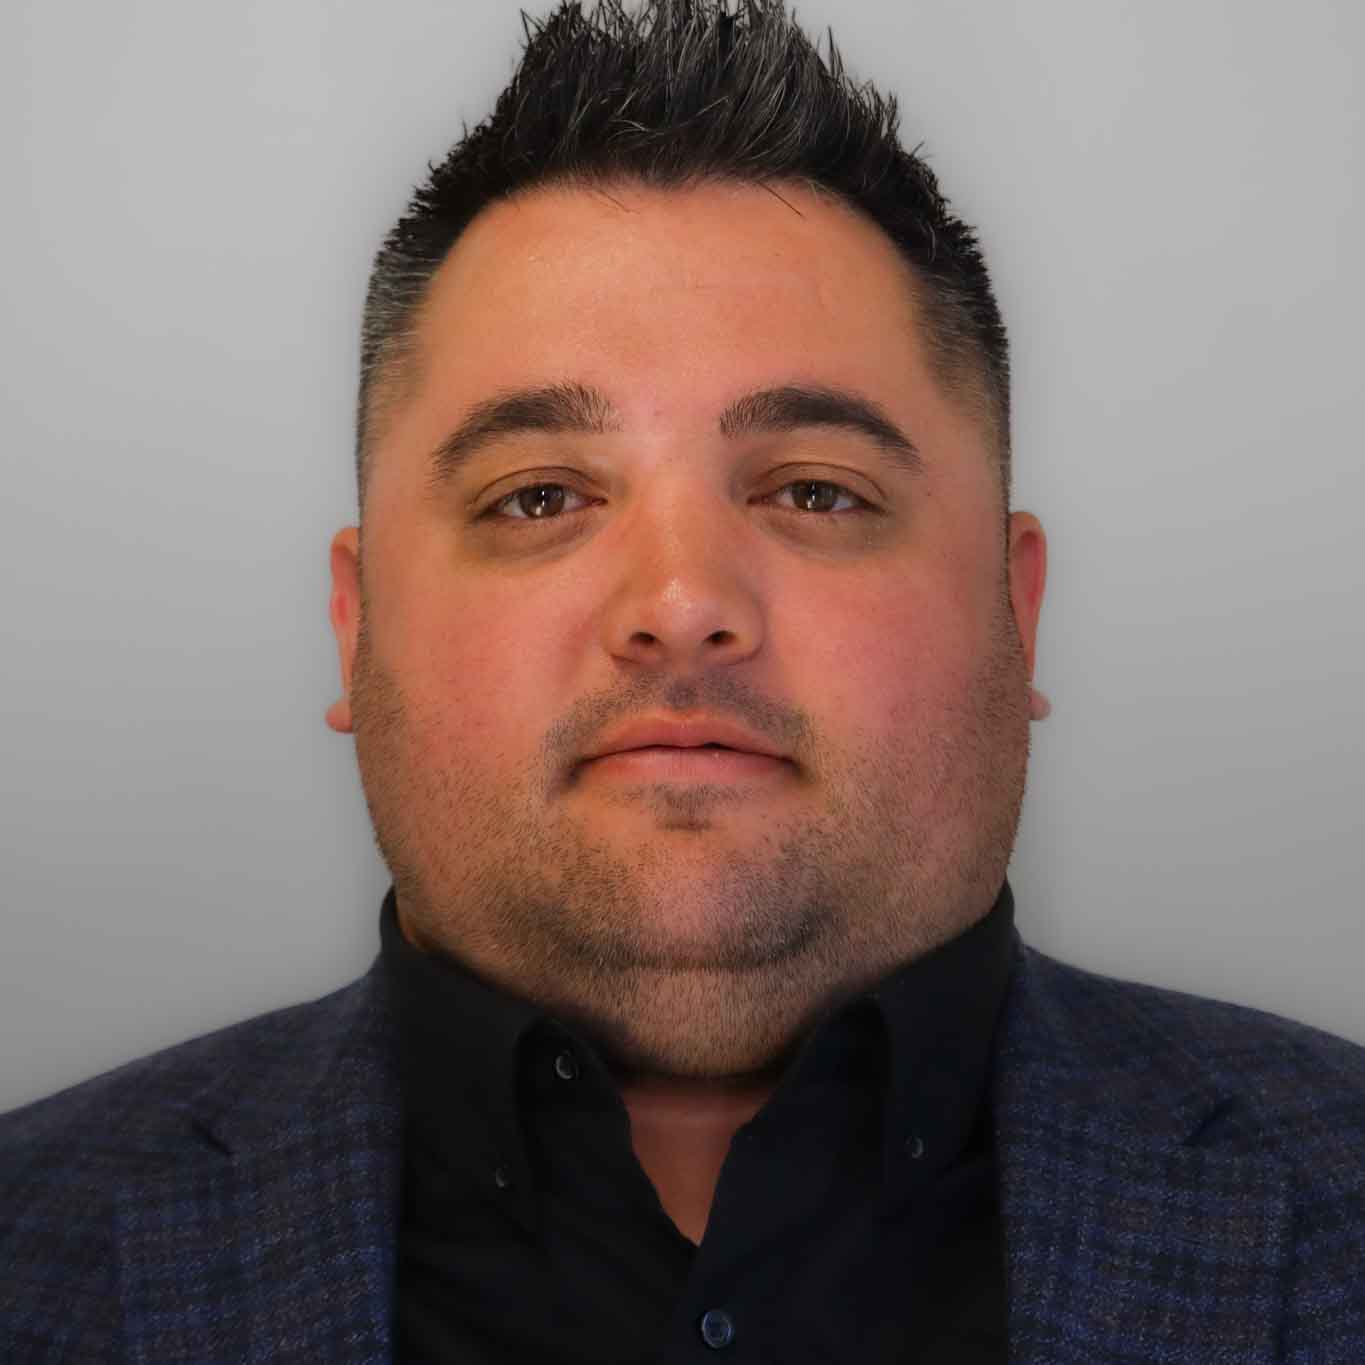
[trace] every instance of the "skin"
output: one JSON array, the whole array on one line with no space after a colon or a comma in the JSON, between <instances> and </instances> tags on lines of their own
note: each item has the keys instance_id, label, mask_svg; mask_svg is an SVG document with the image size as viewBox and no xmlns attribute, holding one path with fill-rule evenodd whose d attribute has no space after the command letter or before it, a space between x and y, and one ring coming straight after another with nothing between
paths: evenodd
<instances>
[{"instance_id":1,"label":"skin","mask_svg":"<svg viewBox=\"0 0 1365 1365\"><path fill-rule=\"evenodd\" d=\"M1027 763L1035 642L1045 578L1046 538L1035 516L1006 512L984 422L929 372L907 268L875 224L803 187L712 184L686 190L545 188L488 209L469 226L434 279L418 332L419 369L378 436L363 522L333 538L331 607L344 695L327 713L333 729L352 734L378 844L395 880L402 931L420 948L453 956L486 981L542 1003L586 1033L613 1070L630 1114L635 1152L681 1231L699 1242L731 1135L764 1104L798 1042L841 1002L972 925L993 906L1015 840ZM788 755L759 774L708 781L696 771L582 762L610 727L635 718L707 714L742 722ZM554 383L592 384L619 410L617 431L521 435L489 446L438 491L424 482L430 453L478 403L504 390ZM920 473L890 468L866 436L824 428L726 438L716 426L724 405L750 390L795 383L846 387L876 401L919 449ZM567 489L555 516L530 519L513 491L547 483ZM793 482L838 484L813 511Z\"/></svg>"}]
</instances>

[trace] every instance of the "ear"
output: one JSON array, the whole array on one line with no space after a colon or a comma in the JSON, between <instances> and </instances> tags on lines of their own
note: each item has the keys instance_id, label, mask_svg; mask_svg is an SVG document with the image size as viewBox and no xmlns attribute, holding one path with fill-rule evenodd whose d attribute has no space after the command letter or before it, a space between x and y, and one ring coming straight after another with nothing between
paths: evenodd
<instances>
[{"instance_id":1,"label":"ear","mask_svg":"<svg viewBox=\"0 0 1365 1365\"><path fill-rule=\"evenodd\" d=\"M1010 516L1008 528L1008 554L1011 603L1018 635L1023 649L1029 680L1034 677L1037 632L1045 586L1047 553L1046 536L1038 519L1030 513L1016 512ZM1046 699L1035 692L1032 711L1034 719L1042 719L1051 707Z\"/></svg>"},{"instance_id":2,"label":"ear","mask_svg":"<svg viewBox=\"0 0 1365 1365\"><path fill-rule=\"evenodd\" d=\"M360 586L359 527L349 526L339 531L332 540L330 553L332 588L330 600L330 620L337 641L343 696L329 707L326 713L326 723L336 732L346 734L353 733L350 695L361 608Z\"/></svg>"}]
</instances>

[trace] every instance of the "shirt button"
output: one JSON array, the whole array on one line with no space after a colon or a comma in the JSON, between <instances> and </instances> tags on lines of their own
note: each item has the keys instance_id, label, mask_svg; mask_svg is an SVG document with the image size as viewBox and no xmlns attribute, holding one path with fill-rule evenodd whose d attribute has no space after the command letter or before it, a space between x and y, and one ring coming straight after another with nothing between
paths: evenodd
<instances>
[{"instance_id":1,"label":"shirt button","mask_svg":"<svg viewBox=\"0 0 1365 1365\"><path fill-rule=\"evenodd\" d=\"M706 1345L712 1348L719 1349L731 1344L735 1335L735 1329L733 1321L729 1314L722 1310L713 1309L706 1312L700 1320L700 1330L702 1338Z\"/></svg>"},{"instance_id":2,"label":"shirt button","mask_svg":"<svg viewBox=\"0 0 1365 1365\"><path fill-rule=\"evenodd\" d=\"M911 1160L919 1160L925 1155L925 1145L923 1139L917 1134L913 1134L905 1139L905 1149Z\"/></svg>"},{"instance_id":3,"label":"shirt button","mask_svg":"<svg viewBox=\"0 0 1365 1365\"><path fill-rule=\"evenodd\" d=\"M574 1080L578 1074L578 1065L576 1059L570 1051L563 1051L555 1057L554 1068L556 1073L562 1080Z\"/></svg>"}]
</instances>

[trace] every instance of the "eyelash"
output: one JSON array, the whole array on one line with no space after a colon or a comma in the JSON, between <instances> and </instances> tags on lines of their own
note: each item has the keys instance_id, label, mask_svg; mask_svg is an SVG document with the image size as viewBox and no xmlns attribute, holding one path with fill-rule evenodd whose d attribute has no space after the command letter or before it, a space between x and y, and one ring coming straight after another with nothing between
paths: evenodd
<instances>
[{"instance_id":1,"label":"eyelash","mask_svg":"<svg viewBox=\"0 0 1365 1365\"><path fill-rule=\"evenodd\" d=\"M798 508L787 509L809 517L831 517L875 510L871 504L844 486L830 480L798 479L785 484L774 492L778 494L799 486L835 489L841 497L852 499L857 506L816 512ZM559 520L565 515L562 511L558 515L544 518L506 515L499 510L510 504L523 492L547 489L562 489L568 494L582 497L563 483L543 482L524 485L497 500L478 516L478 520L496 520L531 523Z\"/></svg>"}]
</instances>

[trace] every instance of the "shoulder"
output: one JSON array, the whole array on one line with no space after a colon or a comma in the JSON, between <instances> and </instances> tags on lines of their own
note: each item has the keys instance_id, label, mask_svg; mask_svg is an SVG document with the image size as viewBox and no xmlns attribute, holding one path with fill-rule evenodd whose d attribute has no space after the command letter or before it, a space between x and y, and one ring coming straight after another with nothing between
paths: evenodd
<instances>
[{"instance_id":1,"label":"shoulder","mask_svg":"<svg viewBox=\"0 0 1365 1365\"><path fill-rule=\"evenodd\" d=\"M1199 1105L1216 1099L1223 1128L1253 1147L1273 1147L1301 1168L1330 1158L1365 1172L1365 1048L1320 1029L1250 1007L1089 972L1025 947L1020 952L1011 1000L1014 1047L1026 1054L1045 1055L1054 1080L1066 1076L1099 1080L1136 1104L1165 1100L1183 1117L1197 1115Z\"/></svg>"},{"instance_id":2,"label":"shoulder","mask_svg":"<svg viewBox=\"0 0 1365 1365\"><path fill-rule=\"evenodd\" d=\"M1356 1207L1365 1241L1365 1049L1322 1030L1247 1006L1100 975L1022 948L1017 959L997 1055L997 1087L1017 1130L1052 1127L1059 1114L1083 1115L1093 1137L1152 1150L1200 1149L1271 1164L1331 1223L1330 1196L1345 1196L1338 1208Z\"/></svg>"},{"instance_id":3,"label":"shoulder","mask_svg":"<svg viewBox=\"0 0 1365 1365\"><path fill-rule=\"evenodd\" d=\"M147 1056L0 1117L0 1355L7 1359L106 1359L118 1354L122 1325L117 1274L120 1220L134 1212L163 1218L168 1208L133 1209L134 1193L150 1189L209 1189L199 1177L222 1162L215 1129L220 1119L278 1115L316 1086L336 1084L335 1068L361 1023L379 1014L372 974L317 1001L274 1011Z\"/></svg>"},{"instance_id":4,"label":"shoulder","mask_svg":"<svg viewBox=\"0 0 1365 1365\"><path fill-rule=\"evenodd\" d=\"M182 1150L204 1117L263 1091L262 1078L273 1077L276 1090L306 1087L317 1075L308 1075L306 1058L319 1059L368 1001L370 976L317 1000L279 1009L156 1052L0 1116L0 1254L7 1236L22 1219L22 1210L41 1203L83 1201L72 1213L88 1213L119 1175L162 1163Z\"/></svg>"},{"instance_id":5,"label":"shoulder","mask_svg":"<svg viewBox=\"0 0 1365 1365\"><path fill-rule=\"evenodd\" d=\"M0 1358L82 1360L123 1358L125 1252L151 1233L175 1241L179 1228L207 1218L229 1237L235 1225L227 1213L224 1153L264 1149L302 1133L326 1132L344 1144L381 1114L386 1142L392 1126L391 1018L379 970L374 969L354 983L319 1000L278 1010L155 1053L0 1117Z\"/></svg>"},{"instance_id":6,"label":"shoulder","mask_svg":"<svg viewBox=\"0 0 1365 1365\"><path fill-rule=\"evenodd\" d=\"M1365 1125L1365 1048L1317 1028L1252 1007L1103 975L1058 961L1032 949L1022 947L1018 962L1019 995L1040 1031L1048 1035L1068 1061L1082 1066L1140 1068L1152 1062L1176 1063L1202 1076L1215 1088L1240 1095L1249 1106L1281 1121L1300 1110L1307 1116L1325 1106L1352 1113Z\"/></svg>"},{"instance_id":7,"label":"shoulder","mask_svg":"<svg viewBox=\"0 0 1365 1365\"><path fill-rule=\"evenodd\" d=\"M1283 1331L1287 1359L1356 1359L1365 1334L1365 1303L1358 1291L1358 1267L1365 1252L1365 1049L1330 1033L1258 1009L1088 972L1025 948L1019 952L999 1057L1001 1093L1009 1097L1012 1129L1023 1144L1081 1142L1109 1152L1118 1172L1132 1153L1163 1154L1160 1169L1186 1172L1177 1197L1187 1202L1210 1190L1222 1190L1215 1203L1282 1265L1286 1295ZM1198 1171L1207 1184L1191 1184Z\"/></svg>"},{"instance_id":8,"label":"shoulder","mask_svg":"<svg viewBox=\"0 0 1365 1365\"><path fill-rule=\"evenodd\" d=\"M1308 1066L1314 1075L1325 1071L1356 1087L1365 1087L1365 1048L1321 1029L1252 1007L1091 972L1021 945L1016 978L1028 1000L1046 1013L1048 1025L1100 1030L1092 1040L1102 1051L1107 1042L1132 1041L1134 1033L1182 1050L1217 1073L1247 1078L1269 1076L1283 1069L1291 1073Z\"/></svg>"}]
</instances>

